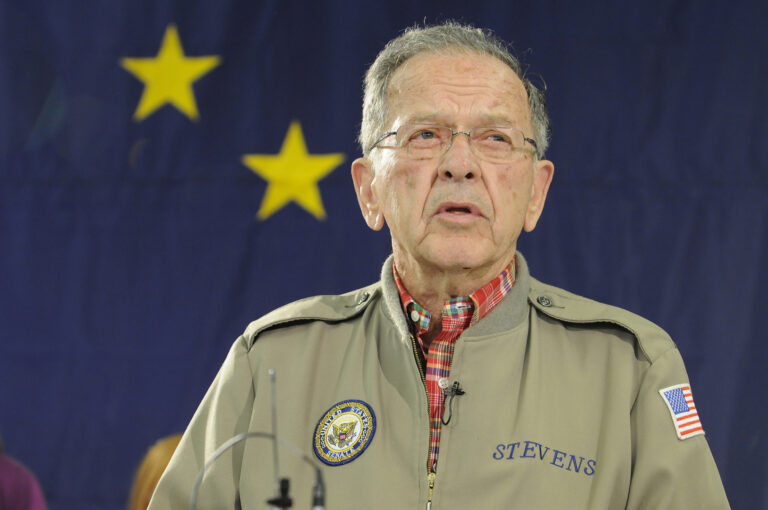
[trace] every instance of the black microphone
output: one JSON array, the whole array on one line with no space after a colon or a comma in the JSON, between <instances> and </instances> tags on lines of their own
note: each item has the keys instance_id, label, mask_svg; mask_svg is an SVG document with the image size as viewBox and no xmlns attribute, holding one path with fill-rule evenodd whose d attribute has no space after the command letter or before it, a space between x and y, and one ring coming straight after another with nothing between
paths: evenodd
<instances>
[{"instance_id":1,"label":"black microphone","mask_svg":"<svg viewBox=\"0 0 768 510\"><path fill-rule=\"evenodd\" d=\"M453 386L448 386L448 379L443 378L438 381L438 386L443 390L444 397L441 414L441 421L443 425L448 425L451 421L453 412L452 407L454 398L457 396L462 396L466 392L462 389L459 381L454 381ZM445 417L446 401L448 404L449 415L447 419Z\"/></svg>"}]
</instances>

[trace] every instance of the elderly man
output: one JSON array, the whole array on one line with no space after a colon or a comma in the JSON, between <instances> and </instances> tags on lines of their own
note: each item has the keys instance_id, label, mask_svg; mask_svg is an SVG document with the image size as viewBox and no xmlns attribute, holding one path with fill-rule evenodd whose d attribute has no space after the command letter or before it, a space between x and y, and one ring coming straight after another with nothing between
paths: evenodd
<instances>
[{"instance_id":1,"label":"elderly man","mask_svg":"<svg viewBox=\"0 0 768 510\"><path fill-rule=\"evenodd\" d=\"M290 304L252 323L236 343L200 406L152 500L151 509L184 508L203 464L219 446L240 433L271 430L269 369L277 371L278 437L304 452L323 467L328 508L447 509L489 508L586 509L725 509L729 506L693 403L687 375L675 345L660 328L632 314L535 281L516 245L520 232L533 230L542 212L555 167L544 158L548 128L542 93L528 81L502 42L481 30L450 24L409 30L386 46L367 73L360 142L365 155L352 163L353 182L365 221L374 231L389 226L394 254L384 264L379 283L344 295L316 297ZM276 489L271 450L266 440L242 441L208 467L199 492L198 508L263 508ZM314 474L301 458L283 447L279 455L280 472L291 477L296 507L309 508Z\"/></svg>"}]
</instances>

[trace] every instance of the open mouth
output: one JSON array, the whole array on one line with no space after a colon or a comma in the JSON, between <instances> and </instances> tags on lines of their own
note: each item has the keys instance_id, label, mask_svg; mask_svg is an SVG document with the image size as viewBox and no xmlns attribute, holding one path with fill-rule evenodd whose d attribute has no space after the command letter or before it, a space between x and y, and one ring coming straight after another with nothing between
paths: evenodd
<instances>
[{"instance_id":1,"label":"open mouth","mask_svg":"<svg viewBox=\"0 0 768 510\"><path fill-rule=\"evenodd\" d=\"M446 214L458 216L463 215L475 215L479 216L480 212L477 207L470 203L452 203L448 202L441 205L438 210L438 214Z\"/></svg>"},{"instance_id":2,"label":"open mouth","mask_svg":"<svg viewBox=\"0 0 768 510\"><path fill-rule=\"evenodd\" d=\"M452 214L470 214L471 210L467 207L450 207L445 209L445 212Z\"/></svg>"}]
</instances>

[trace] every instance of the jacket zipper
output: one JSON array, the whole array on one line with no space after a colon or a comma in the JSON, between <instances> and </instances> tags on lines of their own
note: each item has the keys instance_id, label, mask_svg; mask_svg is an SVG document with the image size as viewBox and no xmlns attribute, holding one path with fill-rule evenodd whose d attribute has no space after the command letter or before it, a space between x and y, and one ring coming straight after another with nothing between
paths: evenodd
<instances>
[{"instance_id":1,"label":"jacket zipper","mask_svg":"<svg viewBox=\"0 0 768 510\"><path fill-rule=\"evenodd\" d=\"M432 506L432 501L434 484L436 476L436 473L433 471L428 473L428 498L426 506L426 510L431 510Z\"/></svg>"},{"instance_id":2,"label":"jacket zipper","mask_svg":"<svg viewBox=\"0 0 768 510\"><path fill-rule=\"evenodd\" d=\"M427 468L428 496L426 507L427 510L431 510L432 506L433 491L436 475L435 471L429 471L430 448L428 444L427 458L425 464ZM426 382L424 370L421 364L416 340L412 333L410 337L415 363L416 362L424 389L426 395ZM429 397L427 393L427 410L428 422L430 418L429 402ZM431 429L427 431L431 437Z\"/></svg>"}]
</instances>

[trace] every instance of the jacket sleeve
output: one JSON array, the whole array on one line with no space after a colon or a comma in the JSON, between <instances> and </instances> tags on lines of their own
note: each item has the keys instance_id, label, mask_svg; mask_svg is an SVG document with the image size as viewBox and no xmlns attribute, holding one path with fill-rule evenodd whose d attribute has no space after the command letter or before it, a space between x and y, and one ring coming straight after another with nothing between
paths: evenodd
<instances>
[{"instance_id":1,"label":"jacket sleeve","mask_svg":"<svg viewBox=\"0 0 768 510\"><path fill-rule=\"evenodd\" d=\"M648 369L643 380L631 414L633 463L627 510L676 510L684 508L695 508L701 510L723 510L730 509L718 471L708 445L705 435L697 435L684 439L678 437L671 412L659 390L689 382L679 351L673 347L655 360Z\"/></svg>"},{"instance_id":2,"label":"jacket sleeve","mask_svg":"<svg viewBox=\"0 0 768 510\"><path fill-rule=\"evenodd\" d=\"M245 340L242 336L234 343L223 364L188 426L169 464L159 482L148 508L152 510L188 509L193 487L200 471L216 449L234 436L248 430L253 408L254 392L253 382ZM242 458L243 444L241 443L223 455L208 469L200 487L197 508L234 508Z\"/></svg>"}]
</instances>

